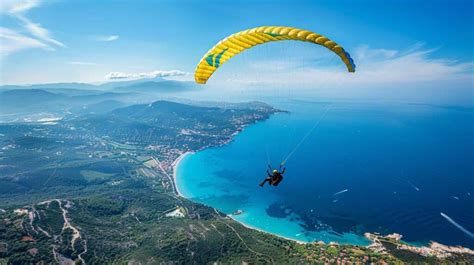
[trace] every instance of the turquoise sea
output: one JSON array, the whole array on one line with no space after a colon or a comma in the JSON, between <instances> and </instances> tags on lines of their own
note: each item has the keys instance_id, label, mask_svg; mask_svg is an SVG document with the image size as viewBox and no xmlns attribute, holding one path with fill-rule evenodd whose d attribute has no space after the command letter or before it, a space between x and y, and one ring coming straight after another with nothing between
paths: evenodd
<instances>
[{"instance_id":1,"label":"turquoise sea","mask_svg":"<svg viewBox=\"0 0 474 265\"><path fill-rule=\"evenodd\" d=\"M229 144L205 150L186 156L177 167L177 185L183 195L193 200L216 208L228 214L240 209L244 214L236 215L235 219L249 226L284 237L308 242L321 240L327 242L333 241L345 244L366 245L370 242L363 237L363 232L401 233L406 241L422 245L432 240L451 245L459 245L474 248L474 239L445 219L441 212L469 231L474 232L474 110L470 108L423 104L401 103L370 103L318 102L298 100L277 103L276 107L289 111L275 114L265 121L249 126ZM258 183L265 177L268 161L275 167L293 151L286 164L287 170L283 182L277 187L259 187ZM295 148L321 118L320 122L299 147Z\"/></svg>"}]
</instances>

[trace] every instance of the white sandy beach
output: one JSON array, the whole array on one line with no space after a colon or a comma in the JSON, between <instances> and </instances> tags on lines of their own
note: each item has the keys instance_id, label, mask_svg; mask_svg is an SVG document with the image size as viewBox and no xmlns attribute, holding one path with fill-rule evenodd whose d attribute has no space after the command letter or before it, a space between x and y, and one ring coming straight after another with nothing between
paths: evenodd
<instances>
[{"instance_id":1,"label":"white sandy beach","mask_svg":"<svg viewBox=\"0 0 474 265\"><path fill-rule=\"evenodd\" d=\"M271 233L262 229L255 227L238 220L231 215L227 215L227 217L228 217L242 225L247 228L251 229L264 233L282 238L293 241L300 244L307 244L311 242L307 242L299 240L292 238L287 237L277 234Z\"/></svg>"},{"instance_id":2,"label":"white sandy beach","mask_svg":"<svg viewBox=\"0 0 474 265\"><path fill-rule=\"evenodd\" d=\"M175 189L177 193L177 195L184 198L183 194L179 191L179 189L177 181L177 168L182 159L188 155L193 154L195 153L193 152L186 152L182 154L172 163L173 171L173 178Z\"/></svg>"}]
</instances>

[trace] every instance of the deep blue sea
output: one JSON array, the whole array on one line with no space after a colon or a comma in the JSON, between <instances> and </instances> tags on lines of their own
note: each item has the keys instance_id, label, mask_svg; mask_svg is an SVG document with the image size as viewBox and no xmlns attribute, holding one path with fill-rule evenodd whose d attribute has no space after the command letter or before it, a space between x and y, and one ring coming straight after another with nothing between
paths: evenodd
<instances>
[{"instance_id":1,"label":"deep blue sea","mask_svg":"<svg viewBox=\"0 0 474 265\"><path fill-rule=\"evenodd\" d=\"M239 209L245 212L234 217L247 225L282 236L303 241L319 241L366 245L368 241L363 236L363 232L400 233L405 241L417 244L425 244L432 240L450 245L460 245L474 249L474 239L444 218L441 212L472 233L474 228L474 110L469 108L407 103L337 103L291 100L275 106L290 112L275 114L265 121L249 126L230 143L224 146L205 150L185 157L179 165L177 171L177 183L180 191L188 198L217 208L227 214ZM328 110L318 125L287 161L285 178L278 187L258 187L259 183L265 176L268 160L274 166L278 165L295 147Z\"/></svg>"}]
</instances>

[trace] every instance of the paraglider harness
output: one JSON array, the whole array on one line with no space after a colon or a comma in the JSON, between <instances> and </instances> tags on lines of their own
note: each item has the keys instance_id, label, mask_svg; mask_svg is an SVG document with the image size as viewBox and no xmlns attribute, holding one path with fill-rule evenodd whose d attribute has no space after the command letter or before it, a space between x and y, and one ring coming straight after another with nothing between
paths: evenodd
<instances>
[{"instance_id":1,"label":"paraglider harness","mask_svg":"<svg viewBox=\"0 0 474 265\"><path fill-rule=\"evenodd\" d=\"M282 164L280 164L279 169L272 169L271 165L268 165L269 169L266 170L267 176L260 184L261 187L268 181L271 186L278 186L278 185L283 179L283 174L285 173L286 169ZM271 170L271 174L270 172Z\"/></svg>"}]
</instances>

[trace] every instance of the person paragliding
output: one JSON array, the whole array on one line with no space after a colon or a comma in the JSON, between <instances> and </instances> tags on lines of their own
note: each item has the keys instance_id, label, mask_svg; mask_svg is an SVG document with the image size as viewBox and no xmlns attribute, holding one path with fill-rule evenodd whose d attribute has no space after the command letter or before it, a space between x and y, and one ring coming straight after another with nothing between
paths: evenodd
<instances>
[{"instance_id":1,"label":"person paragliding","mask_svg":"<svg viewBox=\"0 0 474 265\"><path fill-rule=\"evenodd\" d=\"M286 169L285 167L280 166L280 169L273 169L271 174L268 169L266 172L268 176L259 184L262 188L267 181L271 186L278 186L278 185L283 179L283 174L285 173Z\"/></svg>"},{"instance_id":2,"label":"person paragliding","mask_svg":"<svg viewBox=\"0 0 474 265\"><path fill-rule=\"evenodd\" d=\"M348 72L352 73L356 71L356 66L351 56L343 47L327 37L315 32L298 28L283 26L263 26L244 30L230 35L220 41L211 48L201 59L195 69L194 77L196 84L206 84L209 79L214 73L219 68L231 58L244 51L253 47L271 42L280 41L302 41L322 46L339 57L341 61L346 67ZM322 120L331 107L328 107L322 116L281 163L279 169L272 169L270 165L267 171L267 177L259 184L262 188L267 181L272 186L278 186L283 179L283 175L285 172L284 164L303 143L319 125Z\"/></svg>"}]
</instances>

